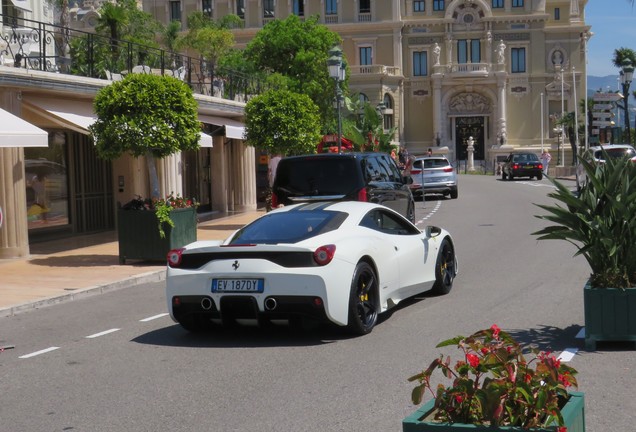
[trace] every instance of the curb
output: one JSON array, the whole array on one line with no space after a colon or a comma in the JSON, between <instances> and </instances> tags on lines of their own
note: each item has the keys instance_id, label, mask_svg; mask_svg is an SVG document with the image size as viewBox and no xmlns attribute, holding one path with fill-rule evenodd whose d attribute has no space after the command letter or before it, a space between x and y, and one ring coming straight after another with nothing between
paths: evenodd
<instances>
[{"instance_id":1,"label":"curb","mask_svg":"<svg viewBox=\"0 0 636 432\"><path fill-rule=\"evenodd\" d=\"M81 299L97 294L101 294L121 289L128 288L147 283L153 283L165 280L166 274L166 270L162 270L145 273L122 280L106 284L91 287L79 290L66 294L54 296L31 302L24 303L6 308L0 309L0 317L7 317L14 316L20 313L38 309L44 307Z\"/></svg>"}]
</instances>

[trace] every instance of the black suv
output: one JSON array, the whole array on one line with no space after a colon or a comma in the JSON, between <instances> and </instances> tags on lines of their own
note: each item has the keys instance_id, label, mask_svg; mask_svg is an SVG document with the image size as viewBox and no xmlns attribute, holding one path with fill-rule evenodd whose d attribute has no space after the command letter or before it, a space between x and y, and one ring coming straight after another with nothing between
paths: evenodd
<instances>
[{"instance_id":1,"label":"black suv","mask_svg":"<svg viewBox=\"0 0 636 432\"><path fill-rule=\"evenodd\" d=\"M272 207L303 202L324 201L364 201L382 204L396 211L414 223L414 200L409 187L412 181L410 177L404 177L395 162L387 153L327 153L321 154L287 157L282 159L278 165L272 190Z\"/></svg>"}]
</instances>

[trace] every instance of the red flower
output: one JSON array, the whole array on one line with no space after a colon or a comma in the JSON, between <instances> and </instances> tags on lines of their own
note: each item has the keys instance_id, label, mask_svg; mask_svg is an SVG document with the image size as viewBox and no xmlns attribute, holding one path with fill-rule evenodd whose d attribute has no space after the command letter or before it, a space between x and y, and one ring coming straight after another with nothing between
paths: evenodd
<instances>
[{"instance_id":1,"label":"red flower","mask_svg":"<svg viewBox=\"0 0 636 432\"><path fill-rule=\"evenodd\" d=\"M493 331L493 337L498 340L500 332L500 328L495 324L493 324L490 329Z\"/></svg>"},{"instance_id":2,"label":"red flower","mask_svg":"<svg viewBox=\"0 0 636 432\"><path fill-rule=\"evenodd\" d=\"M563 426L559 427L557 427L557 432L567 432L567 427Z\"/></svg>"},{"instance_id":3,"label":"red flower","mask_svg":"<svg viewBox=\"0 0 636 432\"><path fill-rule=\"evenodd\" d=\"M463 399L464 398L460 395L455 395L455 399L457 403L462 403Z\"/></svg>"},{"instance_id":4,"label":"red flower","mask_svg":"<svg viewBox=\"0 0 636 432\"><path fill-rule=\"evenodd\" d=\"M471 367L476 368L479 364L479 358L477 355L473 354L468 354L467 353L466 358Z\"/></svg>"}]
</instances>

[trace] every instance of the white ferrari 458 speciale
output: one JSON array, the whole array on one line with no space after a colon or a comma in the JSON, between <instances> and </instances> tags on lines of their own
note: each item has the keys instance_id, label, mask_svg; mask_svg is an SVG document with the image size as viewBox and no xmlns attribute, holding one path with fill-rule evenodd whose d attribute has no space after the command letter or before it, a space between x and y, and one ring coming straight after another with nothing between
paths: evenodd
<instances>
[{"instance_id":1,"label":"white ferrari 458 speciale","mask_svg":"<svg viewBox=\"0 0 636 432\"><path fill-rule=\"evenodd\" d=\"M166 283L167 303L171 318L190 331L206 330L219 323L229 324L241 319L255 319L259 321L312 319L332 322L360 335L370 333L377 321L378 315L405 299L428 290L436 294L446 294L451 290L458 268L453 239L446 230L431 226L421 230L395 211L381 205L363 202L322 202L288 206L271 211L237 231L224 241L199 241L169 252Z\"/></svg>"}]
</instances>

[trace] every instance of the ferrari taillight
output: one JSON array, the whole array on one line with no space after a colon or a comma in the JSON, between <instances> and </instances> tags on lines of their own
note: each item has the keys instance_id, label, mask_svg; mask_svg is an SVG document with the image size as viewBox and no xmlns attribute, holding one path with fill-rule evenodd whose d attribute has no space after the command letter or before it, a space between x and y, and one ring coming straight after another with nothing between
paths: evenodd
<instances>
[{"instance_id":1,"label":"ferrari taillight","mask_svg":"<svg viewBox=\"0 0 636 432\"><path fill-rule=\"evenodd\" d=\"M183 252L186 249L182 248L178 248L180 249L174 249L169 251L167 255L167 258L168 266L175 268L180 266L182 260L182 256Z\"/></svg>"},{"instance_id":2,"label":"ferrari taillight","mask_svg":"<svg viewBox=\"0 0 636 432\"><path fill-rule=\"evenodd\" d=\"M359 190L357 197L357 201L366 202L368 201L368 197L366 187Z\"/></svg>"},{"instance_id":3,"label":"ferrari taillight","mask_svg":"<svg viewBox=\"0 0 636 432\"><path fill-rule=\"evenodd\" d=\"M322 266L326 265L331 262L335 254L336 247L333 243L329 245L322 246L315 250L313 256L314 260L318 265Z\"/></svg>"}]
</instances>

